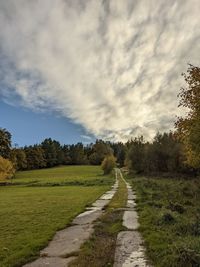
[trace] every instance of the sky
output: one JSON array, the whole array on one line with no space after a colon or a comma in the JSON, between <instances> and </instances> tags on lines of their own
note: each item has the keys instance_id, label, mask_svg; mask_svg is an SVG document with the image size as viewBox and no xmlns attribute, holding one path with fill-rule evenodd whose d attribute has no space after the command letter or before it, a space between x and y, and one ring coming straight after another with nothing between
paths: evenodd
<instances>
[{"instance_id":1,"label":"sky","mask_svg":"<svg viewBox=\"0 0 200 267\"><path fill-rule=\"evenodd\" d=\"M12 145L18 147L26 145L38 144L42 142L45 138L51 138L57 140L62 144L70 144L80 142L87 144L95 141L94 136L87 134L83 127L75 124L68 119L57 114L57 115L50 112L34 112L26 108L19 108L15 106L10 105L0 101L1 126L0 126L7 129L12 135Z\"/></svg>"},{"instance_id":2,"label":"sky","mask_svg":"<svg viewBox=\"0 0 200 267\"><path fill-rule=\"evenodd\" d=\"M71 143L79 141L89 142L95 138L101 138L113 141L124 141L138 135L144 135L147 139L151 139L157 131L169 131L173 128L176 117L184 114L184 110L179 109L177 95L184 82L181 73L186 71L188 63L200 66L200 18L199 14L200 6L199 0L105 0L17 0L1 0L0 8L0 127L7 127L13 134L14 141L20 145L28 144L41 141L43 137L52 137L62 142Z\"/></svg>"}]
</instances>

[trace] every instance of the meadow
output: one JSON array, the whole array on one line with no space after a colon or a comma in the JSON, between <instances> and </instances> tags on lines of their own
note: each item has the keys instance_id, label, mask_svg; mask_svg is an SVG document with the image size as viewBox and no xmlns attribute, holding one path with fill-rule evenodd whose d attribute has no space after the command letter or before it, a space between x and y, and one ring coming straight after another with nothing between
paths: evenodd
<instances>
[{"instance_id":1,"label":"meadow","mask_svg":"<svg viewBox=\"0 0 200 267\"><path fill-rule=\"evenodd\" d=\"M189 267L200 266L200 183L199 179L192 179L188 180L172 178L156 178L134 177L129 177L129 179L137 193L137 207L139 214L140 227L147 249L147 254L152 263L153 266L160 267Z\"/></svg>"},{"instance_id":2,"label":"meadow","mask_svg":"<svg viewBox=\"0 0 200 267\"><path fill-rule=\"evenodd\" d=\"M36 258L41 248L47 245L57 230L61 229L70 224L73 218L79 213L88 205L94 201L110 187L114 179L109 176L103 176L100 167L88 166L78 166L68 167L63 167L32 171L18 172L15 177L14 181L19 181L20 185L2 186L0 188L0 267L20 266L32 259ZM66 186L65 183L74 181L82 183L82 185L70 185ZM107 185L101 182L103 178L108 182ZM87 186L88 181L92 182ZM34 185L38 183L38 186Z\"/></svg>"},{"instance_id":3,"label":"meadow","mask_svg":"<svg viewBox=\"0 0 200 267\"><path fill-rule=\"evenodd\" d=\"M55 185L53 186L60 185L87 185L85 186L92 185L99 185L111 183L113 181L107 176L102 176L102 169L98 166L89 166L63 166L51 168L37 170L25 171L21 171L17 172L12 182L13 184L20 185L42 186Z\"/></svg>"}]
</instances>

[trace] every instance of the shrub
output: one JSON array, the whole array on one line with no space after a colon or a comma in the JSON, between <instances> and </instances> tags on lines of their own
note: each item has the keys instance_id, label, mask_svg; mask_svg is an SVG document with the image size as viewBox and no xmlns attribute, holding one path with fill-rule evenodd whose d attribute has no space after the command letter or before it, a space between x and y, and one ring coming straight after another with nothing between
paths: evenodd
<instances>
[{"instance_id":1,"label":"shrub","mask_svg":"<svg viewBox=\"0 0 200 267\"><path fill-rule=\"evenodd\" d=\"M15 172L15 170L12 163L7 159L4 159L4 158L0 156L0 181L3 180L9 179L12 178Z\"/></svg>"},{"instance_id":2,"label":"shrub","mask_svg":"<svg viewBox=\"0 0 200 267\"><path fill-rule=\"evenodd\" d=\"M105 157L101 165L102 168L104 172L104 174L109 174L113 169L116 165L116 159L113 155L109 155Z\"/></svg>"}]
</instances>

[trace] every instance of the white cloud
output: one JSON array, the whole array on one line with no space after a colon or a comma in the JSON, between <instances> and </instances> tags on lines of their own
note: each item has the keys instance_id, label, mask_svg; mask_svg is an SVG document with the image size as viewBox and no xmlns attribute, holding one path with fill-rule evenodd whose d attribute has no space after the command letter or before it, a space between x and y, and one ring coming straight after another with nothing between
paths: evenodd
<instances>
[{"instance_id":1,"label":"white cloud","mask_svg":"<svg viewBox=\"0 0 200 267\"><path fill-rule=\"evenodd\" d=\"M92 139L92 137L88 135L81 135L81 138L91 141Z\"/></svg>"},{"instance_id":2,"label":"white cloud","mask_svg":"<svg viewBox=\"0 0 200 267\"><path fill-rule=\"evenodd\" d=\"M160 131L172 129L175 115L181 113L177 108L177 94L181 85L181 72L186 70L188 62L199 65L200 37L200 19L199 14L200 4L199 0L170 0L166 1L146 0L125 1L119 0L108 1L56 0L39 0L35 1L19 0L9 0L0 2L0 55L1 59L0 76L1 82L0 93L3 98L11 100L15 98L20 104L33 109L52 109L84 126L87 131L99 137L115 140L125 140L133 135L143 134L148 137L152 137L158 129Z\"/></svg>"}]
</instances>

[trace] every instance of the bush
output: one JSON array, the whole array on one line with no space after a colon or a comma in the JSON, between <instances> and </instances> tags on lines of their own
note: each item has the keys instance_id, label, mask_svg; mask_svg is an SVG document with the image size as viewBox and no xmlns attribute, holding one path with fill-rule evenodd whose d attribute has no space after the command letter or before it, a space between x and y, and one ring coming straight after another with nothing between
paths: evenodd
<instances>
[{"instance_id":1,"label":"bush","mask_svg":"<svg viewBox=\"0 0 200 267\"><path fill-rule=\"evenodd\" d=\"M116 165L116 158L112 155L108 155L110 156L106 156L103 161L101 165L102 168L104 172L104 174L109 174L113 169Z\"/></svg>"},{"instance_id":2,"label":"bush","mask_svg":"<svg viewBox=\"0 0 200 267\"><path fill-rule=\"evenodd\" d=\"M15 170L12 163L7 159L4 159L4 158L0 156L0 181L3 180L9 179L12 178L15 172Z\"/></svg>"}]
</instances>

